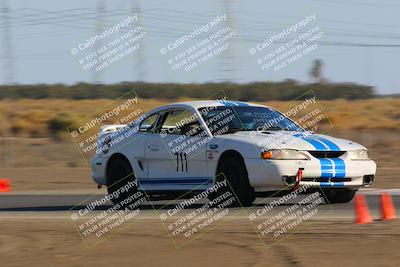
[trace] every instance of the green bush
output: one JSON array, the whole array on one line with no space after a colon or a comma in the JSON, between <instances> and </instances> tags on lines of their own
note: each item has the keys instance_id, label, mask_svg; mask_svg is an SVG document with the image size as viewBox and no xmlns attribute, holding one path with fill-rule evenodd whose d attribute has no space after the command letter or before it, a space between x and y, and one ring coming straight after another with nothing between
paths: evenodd
<instances>
[{"instance_id":1,"label":"green bush","mask_svg":"<svg viewBox=\"0 0 400 267\"><path fill-rule=\"evenodd\" d=\"M51 135L56 138L60 137L61 133L66 133L68 127L72 125L75 121L72 115L71 115L67 113L59 113L48 121L48 129Z\"/></svg>"}]
</instances>

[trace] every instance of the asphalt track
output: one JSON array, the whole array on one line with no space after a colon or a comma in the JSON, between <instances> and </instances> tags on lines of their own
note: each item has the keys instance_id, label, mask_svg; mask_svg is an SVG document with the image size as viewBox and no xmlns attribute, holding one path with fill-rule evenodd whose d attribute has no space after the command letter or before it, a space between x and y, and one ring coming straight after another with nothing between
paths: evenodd
<instances>
[{"instance_id":1,"label":"asphalt track","mask_svg":"<svg viewBox=\"0 0 400 267\"><path fill-rule=\"evenodd\" d=\"M29 193L7 194L0 195L0 217L4 216L8 217L11 216L24 217L24 215L31 216L44 216L48 217L55 216L66 216L70 211L83 209L87 205L92 202L94 197L101 197L105 195L101 194L65 194L55 193L47 194L44 192L35 194ZM319 205L320 214L314 218L318 220L335 220L339 219L350 220L354 217L354 201L343 204L333 204L335 205L323 204ZM373 217L377 220L380 216L380 193L385 192L392 194L393 202L398 214L400 214L400 189L381 190L377 189L368 189L366 190L360 190L357 194L365 194L369 208ZM154 201L151 203L148 202L140 207L142 215L152 218L157 217L155 211L160 213L166 210L173 208L178 202L170 201ZM266 199L258 198L252 207L245 209L250 213L262 208L267 203L277 199L271 198ZM98 208L99 212L107 209L111 207L111 203L107 203ZM188 212L201 206L202 204L192 205L191 209L187 209ZM284 204L276 208L277 212L286 208ZM243 218L247 216L242 214Z\"/></svg>"}]
</instances>

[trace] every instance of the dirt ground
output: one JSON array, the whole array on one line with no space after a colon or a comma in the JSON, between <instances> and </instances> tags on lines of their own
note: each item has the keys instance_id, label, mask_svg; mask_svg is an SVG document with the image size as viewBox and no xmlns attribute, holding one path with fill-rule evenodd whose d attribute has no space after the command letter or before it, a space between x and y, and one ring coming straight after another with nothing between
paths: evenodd
<instances>
[{"instance_id":1,"label":"dirt ground","mask_svg":"<svg viewBox=\"0 0 400 267\"><path fill-rule=\"evenodd\" d=\"M0 244L1 266L103 266L290 266L383 266L398 266L400 259L400 242L399 221L385 222L377 222L366 225L357 225L344 221L330 222L314 222L304 229L268 249L263 246L248 221L233 219L229 220L198 239L179 249L175 248L160 222L152 219L144 219L126 228L112 237L89 249L83 243L70 220L61 218L43 219L9 219L0 217L0 226L4 231L0 235Z\"/></svg>"}]
</instances>

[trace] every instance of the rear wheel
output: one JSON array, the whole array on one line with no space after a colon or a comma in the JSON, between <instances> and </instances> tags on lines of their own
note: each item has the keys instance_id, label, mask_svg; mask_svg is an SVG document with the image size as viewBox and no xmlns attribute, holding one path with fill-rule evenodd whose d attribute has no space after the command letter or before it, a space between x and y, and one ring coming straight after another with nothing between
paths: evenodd
<instances>
[{"instance_id":1,"label":"rear wheel","mask_svg":"<svg viewBox=\"0 0 400 267\"><path fill-rule=\"evenodd\" d=\"M107 190L109 195L112 196L112 202L116 205L120 203L121 207L126 207L129 203L121 203L137 192L137 186L134 185L135 177L130 163L123 159L117 159L110 163L107 173Z\"/></svg>"},{"instance_id":2,"label":"rear wheel","mask_svg":"<svg viewBox=\"0 0 400 267\"><path fill-rule=\"evenodd\" d=\"M255 193L253 189L249 183L247 171L242 161L235 157L230 157L222 160L218 167L217 172L217 181L227 180L227 184L225 188L223 193L227 191L231 192L235 199L231 206L240 206L240 204L243 206L250 206L255 199ZM212 198L222 195L219 191L218 194Z\"/></svg>"},{"instance_id":3,"label":"rear wheel","mask_svg":"<svg viewBox=\"0 0 400 267\"><path fill-rule=\"evenodd\" d=\"M345 203L350 202L353 198L357 190L343 189L329 189L323 191L326 202L331 203L329 204L340 203Z\"/></svg>"}]
</instances>

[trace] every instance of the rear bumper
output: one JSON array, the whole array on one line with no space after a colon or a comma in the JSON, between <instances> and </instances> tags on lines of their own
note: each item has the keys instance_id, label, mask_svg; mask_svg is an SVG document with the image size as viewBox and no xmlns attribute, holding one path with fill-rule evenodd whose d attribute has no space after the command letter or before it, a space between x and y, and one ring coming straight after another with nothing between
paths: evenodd
<instances>
[{"instance_id":1,"label":"rear bumper","mask_svg":"<svg viewBox=\"0 0 400 267\"><path fill-rule=\"evenodd\" d=\"M357 160L341 159L341 169L333 163L331 169L327 168L317 159L314 158L310 160L273 160L251 159L246 161L246 166L248 171L250 183L256 192L264 192L284 189L288 187L284 182L283 176L296 176L300 167L303 169L303 175L304 181L300 181L300 185L307 185L313 187L336 188L335 187L357 189L363 186L368 186L365 182L364 176L369 175L375 175L376 171L376 163L372 160Z\"/></svg>"}]
</instances>

